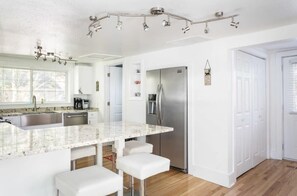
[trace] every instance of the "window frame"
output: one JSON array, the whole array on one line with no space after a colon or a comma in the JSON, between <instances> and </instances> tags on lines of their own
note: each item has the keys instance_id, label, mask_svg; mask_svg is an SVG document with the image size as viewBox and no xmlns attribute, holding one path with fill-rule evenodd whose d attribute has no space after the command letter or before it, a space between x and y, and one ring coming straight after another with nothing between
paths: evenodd
<instances>
[{"instance_id":1,"label":"window frame","mask_svg":"<svg viewBox=\"0 0 297 196\"><path fill-rule=\"evenodd\" d=\"M5 69L12 69L28 70L30 73L30 95L31 99L29 102L23 101L25 102L0 102L0 104L4 106L15 105L25 105L32 104L33 90L33 71L53 72L57 73L58 72L66 73L65 74L66 78L65 79L65 100L61 102L59 101L46 101L41 105L48 105L63 104L67 104L71 103L70 100L69 84L70 74L70 70L61 70L43 69L38 69L27 67L11 66L7 66L3 65L5 66L0 66L0 68ZM41 104L41 100L40 102L38 98L37 100L37 104Z\"/></svg>"}]
</instances>

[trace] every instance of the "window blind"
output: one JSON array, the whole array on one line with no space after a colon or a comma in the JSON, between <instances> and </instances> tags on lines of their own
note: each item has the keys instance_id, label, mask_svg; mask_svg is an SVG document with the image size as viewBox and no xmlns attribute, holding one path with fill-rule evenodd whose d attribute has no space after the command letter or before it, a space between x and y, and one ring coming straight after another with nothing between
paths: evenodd
<instances>
[{"instance_id":1,"label":"window blind","mask_svg":"<svg viewBox=\"0 0 297 196\"><path fill-rule=\"evenodd\" d=\"M297 63L292 63L290 67L289 78L288 77L289 84L288 88L289 92L289 102L290 112L295 113L297 113Z\"/></svg>"}]
</instances>

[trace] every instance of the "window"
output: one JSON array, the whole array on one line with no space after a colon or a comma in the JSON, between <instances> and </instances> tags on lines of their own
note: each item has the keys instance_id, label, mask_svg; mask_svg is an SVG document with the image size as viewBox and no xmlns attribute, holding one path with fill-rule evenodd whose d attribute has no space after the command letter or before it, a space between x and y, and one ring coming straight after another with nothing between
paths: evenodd
<instances>
[{"instance_id":1,"label":"window","mask_svg":"<svg viewBox=\"0 0 297 196\"><path fill-rule=\"evenodd\" d=\"M30 93L30 70L20 69L0 68L0 83L1 81L0 90L0 102L8 103L11 102L29 102L31 94Z\"/></svg>"},{"instance_id":2,"label":"window","mask_svg":"<svg viewBox=\"0 0 297 196\"><path fill-rule=\"evenodd\" d=\"M59 103L67 101L67 88L66 86L68 78L68 75L66 71L60 71L62 72L55 71L33 70L28 69L6 68L0 68L0 103L30 103L34 94L39 102L44 99L46 103Z\"/></svg>"},{"instance_id":3,"label":"window","mask_svg":"<svg viewBox=\"0 0 297 196\"><path fill-rule=\"evenodd\" d=\"M48 102L65 102L66 98L66 88L65 90L66 84L66 78L67 74L64 72L43 71L33 71L33 94L37 97L45 99Z\"/></svg>"}]
</instances>

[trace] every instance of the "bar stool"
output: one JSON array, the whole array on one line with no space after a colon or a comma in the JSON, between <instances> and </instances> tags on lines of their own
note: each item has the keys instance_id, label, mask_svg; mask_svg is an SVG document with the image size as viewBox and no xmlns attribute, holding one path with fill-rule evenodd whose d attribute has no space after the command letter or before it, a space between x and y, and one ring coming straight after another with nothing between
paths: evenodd
<instances>
[{"instance_id":1,"label":"bar stool","mask_svg":"<svg viewBox=\"0 0 297 196\"><path fill-rule=\"evenodd\" d=\"M57 191L57 196L61 193L64 196L95 196L108 195L120 191L122 194L123 186L123 177L118 175L115 173L103 167L96 166L89 167L62 173L55 176L55 184Z\"/></svg>"},{"instance_id":2,"label":"bar stool","mask_svg":"<svg viewBox=\"0 0 297 196\"><path fill-rule=\"evenodd\" d=\"M71 149L71 169L74 170L75 170L76 166L75 161L78 159L91 156L94 156L94 166L96 163L97 157L96 159L97 153L96 146L92 145L90 146L86 146L74 148Z\"/></svg>"},{"instance_id":3,"label":"bar stool","mask_svg":"<svg viewBox=\"0 0 297 196\"><path fill-rule=\"evenodd\" d=\"M134 140L129 141L125 142L125 146L123 150L123 156L125 156L137 153L152 153L153 151L153 145L148 143L138 141ZM115 150L114 145L112 145L112 168L114 169L115 162L116 156L116 148Z\"/></svg>"},{"instance_id":4,"label":"bar stool","mask_svg":"<svg viewBox=\"0 0 297 196\"><path fill-rule=\"evenodd\" d=\"M140 181L140 195L143 196L145 195L145 191L144 180L154 175L167 171L169 171L170 165L170 160L166 158L151 154L145 153L136 153L138 154L134 154L121 157L117 159L117 164L116 162L117 169L118 169L131 176L139 179Z\"/></svg>"}]
</instances>

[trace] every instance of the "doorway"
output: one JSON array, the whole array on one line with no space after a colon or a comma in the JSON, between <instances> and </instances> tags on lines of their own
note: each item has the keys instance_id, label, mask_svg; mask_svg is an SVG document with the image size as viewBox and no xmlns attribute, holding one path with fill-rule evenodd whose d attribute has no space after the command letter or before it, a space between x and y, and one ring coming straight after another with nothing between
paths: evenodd
<instances>
[{"instance_id":1,"label":"doorway","mask_svg":"<svg viewBox=\"0 0 297 196\"><path fill-rule=\"evenodd\" d=\"M109 122L122 121L122 90L123 80L122 82L123 75L122 77L123 73L122 68L124 67L120 64L121 65L107 66L106 67L105 72L106 77L105 82L105 121Z\"/></svg>"},{"instance_id":2,"label":"doorway","mask_svg":"<svg viewBox=\"0 0 297 196\"><path fill-rule=\"evenodd\" d=\"M297 161L297 55L283 58L283 131L284 135L283 146L283 158L285 159Z\"/></svg>"}]
</instances>

